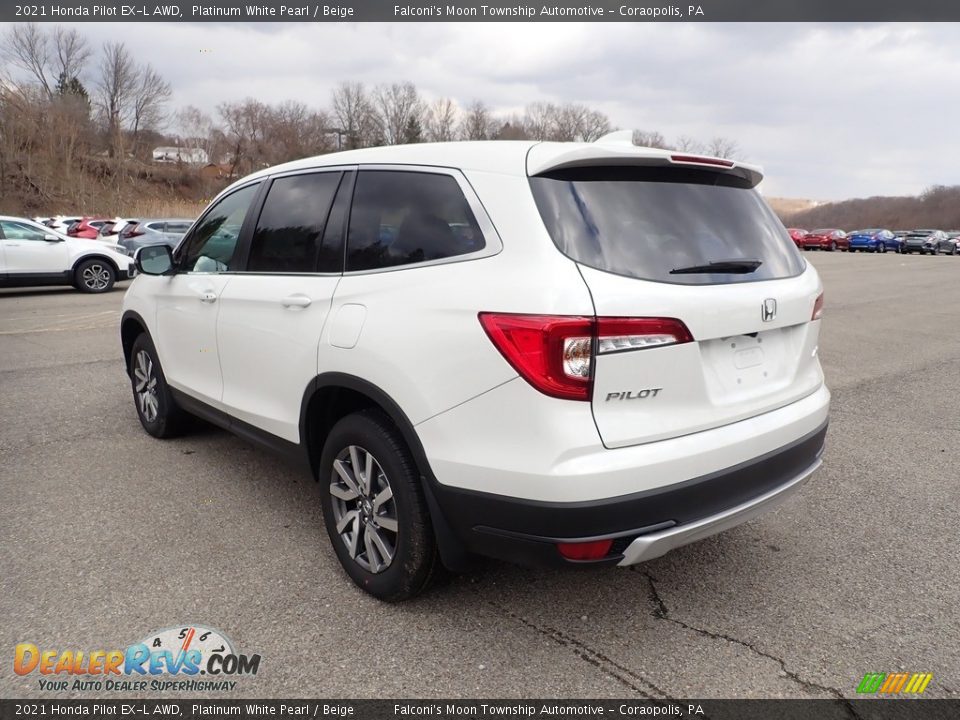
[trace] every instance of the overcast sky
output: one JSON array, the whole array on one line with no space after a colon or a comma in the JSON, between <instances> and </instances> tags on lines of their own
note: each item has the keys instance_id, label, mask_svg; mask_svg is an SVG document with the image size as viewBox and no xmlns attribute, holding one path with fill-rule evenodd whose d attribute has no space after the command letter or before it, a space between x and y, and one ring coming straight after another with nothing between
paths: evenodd
<instances>
[{"instance_id":1,"label":"overcast sky","mask_svg":"<svg viewBox=\"0 0 960 720\"><path fill-rule=\"evenodd\" d=\"M152 63L173 85L175 105L191 104L213 113L218 102L254 97L269 103L294 98L321 109L328 106L332 86L345 79L371 84L411 80L428 100L447 95L462 104L479 97L500 113L519 112L532 101L581 102L605 112L616 126L661 131L669 140L683 134L703 139L722 134L739 142L744 158L764 166L766 195L829 200L883 194L913 194L932 184L960 184L960 27L956 24L797 24L657 23L267 24L78 24L74 25L97 45L107 38L126 41L140 61Z\"/></svg>"}]
</instances>

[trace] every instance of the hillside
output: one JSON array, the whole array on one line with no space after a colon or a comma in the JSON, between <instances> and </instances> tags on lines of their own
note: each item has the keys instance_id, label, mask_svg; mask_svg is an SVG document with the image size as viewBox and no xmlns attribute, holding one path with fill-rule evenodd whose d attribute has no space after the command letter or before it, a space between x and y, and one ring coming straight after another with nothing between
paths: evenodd
<instances>
[{"instance_id":1,"label":"hillside","mask_svg":"<svg viewBox=\"0 0 960 720\"><path fill-rule=\"evenodd\" d=\"M774 206L786 226L805 228L836 227L848 230L866 227L882 227L895 230L918 228L960 229L960 186L935 186L916 196L870 197L823 204L793 212L784 212Z\"/></svg>"}]
</instances>

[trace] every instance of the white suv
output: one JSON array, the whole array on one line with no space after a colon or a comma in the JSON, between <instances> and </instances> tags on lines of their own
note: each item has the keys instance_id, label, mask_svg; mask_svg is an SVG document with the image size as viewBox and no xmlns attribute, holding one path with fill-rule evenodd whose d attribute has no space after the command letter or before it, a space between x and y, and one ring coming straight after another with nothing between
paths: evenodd
<instances>
[{"instance_id":1,"label":"white suv","mask_svg":"<svg viewBox=\"0 0 960 720\"><path fill-rule=\"evenodd\" d=\"M25 218L0 216L0 287L55 285L71 285L82 292L93 293L109 292L116 281L134 276L135 270L132 260L124 254L119 246L85 239L72 238Z\"/></svg>"},{"instance_id":2,"label":"white suv","mask_svg":"<svg viewBox=\"0 0 960 720\"><path fill-rule=\"evenodd\" d=\"M460 569L472 552L521 563L631 565L740 523L768 509L795 490L820 464L830 401L818 358L822 283L754 188L761 177L758 168L715 158L693 157L607 139L592 144L517 142L421 144L350 151L294 162L253 174L223 191L174 249L145 246L136 256L140 273L123 302L122 344L141 423L156 438L176 434L189 412L302 461L319 481L326 527L340 562L359 587L386 601L411 597L426 586L437 563Z\"/></svg>"}]
</instances>

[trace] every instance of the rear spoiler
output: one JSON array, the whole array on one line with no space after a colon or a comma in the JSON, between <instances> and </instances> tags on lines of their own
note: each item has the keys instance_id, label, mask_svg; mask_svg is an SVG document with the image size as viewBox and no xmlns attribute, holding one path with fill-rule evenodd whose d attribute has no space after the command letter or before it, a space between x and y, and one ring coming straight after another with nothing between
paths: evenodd
<instances>
[{"instance_id":1,"label":"rear spoiler","mask_svg":"<svg viewBox=\"0 0 960 720\"><path fill-rule=\"evenodd\" d=\"M594 142L577 144L544 142L531 147L527 156L527 175L534 176L560 169L595 166L622 166L626 165L698 167L737 176L747 180L751 187L755 187L763 178L762 169L758 166L728 159L675 151L637 146L632 143L633 131L627 130L608 134Z\"/></svg>"}]
</instances>

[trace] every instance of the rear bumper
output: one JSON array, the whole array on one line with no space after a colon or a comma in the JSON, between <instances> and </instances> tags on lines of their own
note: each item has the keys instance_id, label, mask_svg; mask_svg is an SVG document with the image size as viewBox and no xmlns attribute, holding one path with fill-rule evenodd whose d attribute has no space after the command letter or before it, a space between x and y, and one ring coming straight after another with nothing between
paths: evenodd
<instances>
[{"instance_id":1,"label":"rear bumper","mask_svg":"<svg viewBox=\"0 0 960 720\"><path fill-rule=\"evenodd\" d=\"M617 564L624 566L635 564L659 557L673 549L699 540L732 528L750 520L773 509L794 494L822 463L818 454L815 461L794 478L786 483L741 504L691 523L637 537L623 552L623 559Z\"/></svg>"},{"instance_id":2,"label":"rear bumper","mask_svg":"<svg viewBox=\"0 0 960 720\"><path fill-rule=\"evenodd\" d=\"M430 483L430 491L447 524L468 551L526 565L612 564L627 565L658 557L672 549L736 526L774 507L795 492L819 466L827 428L826 421L819 428L792 443L747 462L683 482L627 495L592 501L556 503L508 497ZM611 538L615 543L606 557L592 561L568 561L556 549L557 542L580 542Z\"/></svg>"}]
</instances>

